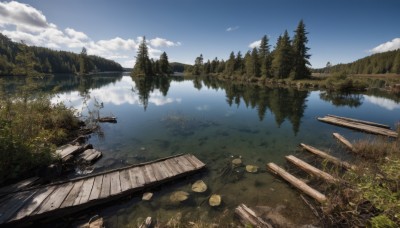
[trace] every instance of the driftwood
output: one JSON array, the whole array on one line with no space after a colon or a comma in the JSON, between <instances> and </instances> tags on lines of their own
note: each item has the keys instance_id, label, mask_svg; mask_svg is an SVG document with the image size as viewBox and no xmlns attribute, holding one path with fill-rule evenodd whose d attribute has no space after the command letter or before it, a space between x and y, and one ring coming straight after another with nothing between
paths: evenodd
<instances>
[{"instance_id":1,"label":"driftwood","mask_svg":"<svg viewBox=\"0 0 400 228\"><path fill-rule=\"evenodd\" d=\"M247 227L247 225L249 225L257 227L268 228L272 228L273 226L269 223L267 222L263 219L257 216L256 213L244 204L240 204L236 209L235 207L235 213L240 219L241 223Z\"/></svg>"},{"instance_id":2,"label":"driftwood","mask_svg":"<svg viewBox=\"0 0 400 228\"><path fill-rule=\"evenodd\" d=\"M97 121L100 122L106 122L113 123L117 123L117 118L115 117L100 117L102 118L98 118Z\"/></svg>"},{"instance_id":3,"label":"driftwood","mask_svg":"<svg viewBox=\"0 0 400 228\"><path fill-rule=\"evenodd\" d=\"M355 148L353 146L348 140L338 133L333 133L333 136L350 150L350 151L355 152L356 152Z\"/></svg>"},{"instance_id":4,"label":"driftwood","mask_svg":"<svg viewBox=\"0 0 400 228\"><path fill-rule=\"evenodd\" d=\"M389 129L390 129L390 126L378 123L367 121L361 120L350 118L338 116L333 115L329 114L327 116L336 118L346 120L351 122L360 123L373 126Z\"/></svg>"},{"instance_id":5,"label":"driftwood","mask_svg":"<svg viewBox=\"0 0 400 228\"><path fill-rule=\"evenodd\" d=\"M78 161L86 163L91 164L102 156L102 154L101 152L94 149L87 149L81 154L79 156Z\"/></svg>"},{"instance_id":6,"label":"driftwood","mask_svg":"<svg viewBox=\"0 0 400 228\"><path fill-rule=\"evenodd\" d=\"M304 171L308 173L313 176L320 178L330 183L337 183L339 180L335 178L329 174L311 165L292 155L286 156L286 158L289 162L290 162Z\"/></svg>"},{"instance_id":7,"label":"driftwood","mask_svg":"<svg viewBox=\"0 0 400 228\"><path fill-rule=\"evenodd\" d=\"M357 168L353 165L350 165L348 162L342 161L339 159L313 147L302 143L300 145L305 149L310 152L338 166L343 167L349 170L354 170Z\"/></svg>"},{"instance_id":8,"label":"driftwood","mask_svg":"<svg viewBox=\"0 0 400 228\"><path fill-rule=\"evenodd\" d=\"M147 228L151 227L152 222L152 218L151 217L147 217L143 223L144 224L141 224L139 228Z\"/></svg>"},{"instance_id":9,"label":"driftwood","mask_svg":"<svg viewBox=\"0 0 400 228\"><path fill-rule=\"evenodd\" d=\"M322 118L320 117L316 118L320 121L331 124L349 128L369 133L381 135L396 138L398 137L398 133L395 131L381 127L374 126L362 123L351 121L346 120L342 118L338 118L330 116L326 116Z\"/></svg>"},{"instance_id":10,"label":"driftwood","mask_svg":"<svg viewBox=\"0 0 400 228\"><path fill-rule=\"evenodd\" d=\"M308 195L316 200L321 203L325 202L327 199L325 195L312 188L305 183L278 166L276 164L272 163L267 163L267 168L272 172L280 176L291 184L295 187L302 191L304 193Z\"/></svg>"}]
</instances>

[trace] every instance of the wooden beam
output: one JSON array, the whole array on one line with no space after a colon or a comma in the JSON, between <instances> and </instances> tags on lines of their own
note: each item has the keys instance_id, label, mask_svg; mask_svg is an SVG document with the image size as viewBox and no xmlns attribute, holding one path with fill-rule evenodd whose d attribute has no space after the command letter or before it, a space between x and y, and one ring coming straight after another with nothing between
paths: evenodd
<instances>
[{"instance_id":1,"label":"wooden beam","mask_svg":"<svg viewBox=\"0 0 400 228\"><path fill-rule=\"evenodd\" d=\"M355 148L353 146L348 140L338 133L333 133L333 136L340 142L347 147L350 151L355 152L356 152Z\"/></svg>"},{"instance_id":2,"label":"wooden beam","mask_svg":"<svg viewBox=\"0 0 400 228\"><path fill-rule=\"evenodd\" d=\"M257 227L261 227L272 228L274 227L269 223L267 222L263 219L257 216L256 213L244 204L240 204L236 209L235 207L235 214L239 217L242 224L246 226L246 227L249 225Z\"/></svg>"},{"instance_id":3,"label":"wooden beam","mask_svg":"<svg viewBox=\"0 0 400 228\"><path fill-rule=\"evenodd\" d=\"M333 115L329 114L327 116L336 118L346 120L351 122L360 123L373 126L389 129L390 129L390 126L388 125L378 123L367 121L361 120L350 118L338 116Z\"/></svg>"},{"instance_id":4,"label":"wooden beam","mask_svg":"<svg viewBox=\"0 0 400 228\"><path fill-rule=\"evenodd\" d=\"M345 168L349 170L354 170L357 168L353 165L350 165L348 162L342 161L339 159L313 147L302 143L300 145L305 149L310 152L332 163L338 166L344 167Z\"/></svg>"},{"instance_id":5,"label":"wooden beam","mask_svg":"<svg viewBox=\"0 0 400 228\"><path fill-rule=\"evenodd\" d=\"M326 182L333 183L337 183L339 180L335 178L331 175L311 165L296 157L292 155L288 155L290 156L285 156L285 157L288 161L301 169L311 175L317 177L326 181Z\"/></svg>"},{"instance_id":6,"label":"wooden beam","mask_svg":"<svg viewBox=\"0 0 400 228\"><path fill-rule=\"evenodd\" d=\"M327 199L325 195L312 188L305 183L278 166L276 164L272 163L267 163L267 168L272 172L278 175L284 179L304 193L308 195L316 200L321 203L325 202Z\"/></svg>"}]
</instances>

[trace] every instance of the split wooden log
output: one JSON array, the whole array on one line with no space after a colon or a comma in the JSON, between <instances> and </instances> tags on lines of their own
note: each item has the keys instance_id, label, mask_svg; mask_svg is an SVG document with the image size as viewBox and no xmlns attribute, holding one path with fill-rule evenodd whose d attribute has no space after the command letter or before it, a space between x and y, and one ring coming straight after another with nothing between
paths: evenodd
<instances>
[{"instance_id":1,"label":"split wooden log","mask_svg":"<svg viewBox=\"0 0 400 228\"><path fill-rule=\"evenodd\" d=\"M86 149L79 157L79 161L84 162L90 164L91 164L102 156L102 154L101 152L94 149Z\"/></svg>"},{"instance_id":2,"label":"split wooden log","mask_svg":"<svg viewBox=\"0 0 400 228\"><path fill-rule=\"evenodd\" d=\"M333 136L350 150L350 151L355 152L356 152L355 148L353 146L348 140L338 133L333 133Z\"/></svg>"},{"instance_id":3,"label":"split wooden log","mask_svg":"<svg viewBox=\"0 0 400 228\"><path fill-rule=\"evenodd\" d=\"M263 219L257 216L256 213L244 204L240 204L236 209L235 207L235 214L239 217L242 224L246 226L250 225L252 226L266 228L272 228L273 226L269 223L267 222Z\"/></svg>"},{"instance_id":4,"label":"split wooden log","mask_svg":"<svg viewBox=\"0 0 400 228\"><path fill-rule=\"evenodd\" d=\"M338 116L333 115L329 114L327 116L336 118L346 120L351 122L360 123L373 126L389 129L390 129L390 126L383 124L367 121L361 120L350 118Z\"/></svg>"},{"instance_id":5,"label":"split wooden log","mask_svg":"<svg viewBox=\"0 0 400 228\"><path fill-rule=\"evenodd\" d=\"M152 218L151 217L147 217L144 222L139 228L147 228L151 227L152 222Z\"/></svg>"},{"instance_id":6,"label":"split wooden log","mask_svg":"<svg viewBox=\"0 0 400 228\"><path fill-rule=\"evenodd\" d=\"M331 175L311 165L296 157L292 155L290 155L285 157L287 160L304 171L310 174L311 175L322 179L329 183L336 183L340 181Z\"/></svg>"},{"instance_id":7,"label":"split wooden log","mask_svg":"<svg viewBox=\"0 0 400 228\"><path fill-rule=\"evenodd\" d=\"M355 166L348 163L349 162L342 161L339 159L313 147L305 144L303 143L299 144L305 149L310 152L338 166L343 167L349 170L355 170L356 168Z\"/></svg>"},{"instance_id":8,"label":"split wooden log","mask_svg":"<svg viewBox=\"0 0 400 228\"><path fill-rule=\"evenodd\" d=\"M272 163L267 163L267 168L272 172L280 176L294 186L304 193L321 203L325 202L327 199L325 195L312 188L305 183L278 166L276 164Z\"/></svg>"}]
</instances>

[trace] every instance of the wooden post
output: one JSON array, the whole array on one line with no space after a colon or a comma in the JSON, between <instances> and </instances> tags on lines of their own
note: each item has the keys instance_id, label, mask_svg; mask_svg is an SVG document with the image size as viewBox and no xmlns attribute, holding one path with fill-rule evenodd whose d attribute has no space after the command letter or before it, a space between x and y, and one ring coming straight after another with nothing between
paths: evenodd
<instances>
[{"instance_id":1,"label":"wooden post","mask_svg":"<svg viewBox=\"0 0 400 228\"><path fill-rule=\"evenodd\" d=\"M325 202L327 199L325 195L312 188L305 183L278 166L276 164L272 163L267 163L267 168L272 172L280 176L291 184L295 187L302 191L304 193L308 195L316 200L321 203Z\"/></svg>"},{"instance_id":2,"label":"wooden post","mask_svg":"<svg viewBox=\"0 0 400 228\"><path fill-rule=\"evenodd\" d=\"M315 167L292 155L286 156L286 158L289 162L290 162L306 172L313 176L315 176L324 180L330 183L337 183L339 180L335 178L329 174L325 172L320 170Z\"/></svg>"},{"instance_id":3,"label":"wooden post","mask_svg":"<svg viewBox=\"0 0 400 228\"><path fill-rule=\"evenodd\" d=\"M356 151L352 144L345 138L338 133L333 133L333 136L339 141L347 147L350 151L355 152L356 152Z\"/></svg>"},{"instance_id":4,"label":"wooden post","mask_svg":"<svg viewBox=\"0 0 400 228\"><path fill-rule=\"evenodd\" d=\"M342 161L339 159L313 147L302 143L300 145L305 149L310 152L332 163L338 166L345 167L343 168L354 170L357 168L353 165L350 165L348 162Z\"/></svg>"},{"instance_id":5,"label":"wooden post","mask_svg":"<svg viewBox=\"0 0 400 228\"><path fill-rule=\"evenodd\" d=\"M235 214L239 217L243 225L247 226L248 225L259 227L273 228L273 226L261 218L257 216L255 212L249 208L244 204L240 204L235 210Z\"/></svg>"}]
</instances>

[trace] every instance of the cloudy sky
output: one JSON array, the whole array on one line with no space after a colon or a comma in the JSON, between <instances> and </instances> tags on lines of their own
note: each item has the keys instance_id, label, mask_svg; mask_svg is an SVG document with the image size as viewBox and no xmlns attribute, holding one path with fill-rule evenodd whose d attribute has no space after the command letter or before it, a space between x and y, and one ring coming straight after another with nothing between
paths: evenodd
<instances>
[{"instance_id":1,"label":"cloudy sky","mask_svg":"<svg viewBox=\"0 0 400 228\"><path fill-rule=\"evenodd\" d=\"M116 0L112 1L100 0L27 0L25 1L0 1L0 32L16 41L24 40L27 44L47 47L59 50L67 50L79 53L82 47L86 47L89 53L112 59L127 67L133 67L138 43L144 34L148 42L151 57L158 58L162 51L166 51L171 62L175 61L192 64L201 52L206 59L227 59L231 51L245 52L255 45L263 35L268 35L272 48L275 44L277 37L287 29L292 36L300 19L304 20L308 33L312 67L324 67L328 60L334 64L350 62L370 54L400 48L400 0L252 0Z\"/></svg>"}]
</instances>

